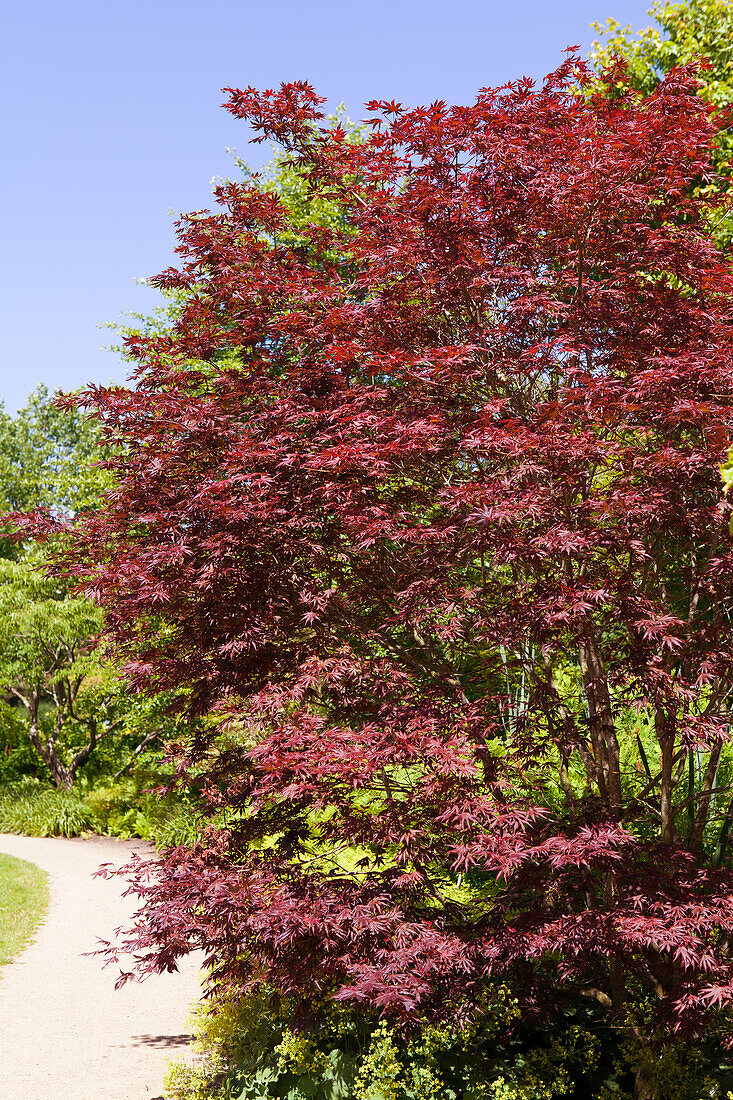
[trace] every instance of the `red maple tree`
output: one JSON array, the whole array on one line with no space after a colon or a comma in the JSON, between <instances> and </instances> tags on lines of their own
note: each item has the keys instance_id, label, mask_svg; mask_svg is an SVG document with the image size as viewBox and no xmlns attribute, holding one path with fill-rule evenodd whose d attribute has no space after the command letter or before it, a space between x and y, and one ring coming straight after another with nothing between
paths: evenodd
<instances>
[{"instance_id":1,"label":"red maple tree","mask_svg":"<svg viewBox=\"0 0 733 1100\"><path fill-rule=\"evenodd\" d=\"M220 210L181 219L178 268L157 278L186 298L171 329L129 338L138 365L135 388L87 391L114 447L118 487L107 508L78 532L79 571L101 602L137 685L181 689L182 706L222 715L218 733L177 749L181 775L194 768L217 823L193 849L175 849L137 878L144 905L132 945L150 969L170 967L181 954L203 946L219 979L241 989L266 981L283 992L376 1006L393 1017L468 1018L493 982L509 977L529 1008L590 996L619 1021L648 993L667 1032L698 1032L733 1002L733 879L727 854L726 752L733 673L733 549L719 473L733 425L733 278L706 231L714 199L704 195L715 125L688 69L672 72L652 96L576 93L584 71L572 57L539 88L526 80L479 94L473 106L368 104L373 116L356 136L324 118L312 87L298 82L267 92L229 90L228 110L280 144L312 195L340 215L293 228L289 205L260 182L224 183L215 194Z\"/></svg>"}]
</instances>

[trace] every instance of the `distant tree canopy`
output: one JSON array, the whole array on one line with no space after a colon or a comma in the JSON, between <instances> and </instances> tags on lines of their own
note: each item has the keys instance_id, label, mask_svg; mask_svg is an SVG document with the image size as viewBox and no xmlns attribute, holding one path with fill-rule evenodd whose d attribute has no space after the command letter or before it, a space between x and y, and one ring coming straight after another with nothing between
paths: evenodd
<instances>
[{"instance_id":1,"label":"distant tree canopy","mask_svg":"<svg viewBox=\"0 0 733 1100\"><path fill-rule=\"evenodd\" d=\"M59 408L50 397L46 388L42 386L30 395L25 406L13 417L0 408L0 511L4 513L48 509L57 514L72 515L96 505L106 481L106 474L98 467L100 435L98 421L76 410Z\"/></svg>"},{"instance_id":2,"label":"distant tree canopy","mask_svg":"<svg viewBox=\"0 0 733 1100\"><path fill-rule=\"evenodd\" d=\"M47 558L43 549L27 547L17 562L0 560L0 685L10 700L21 705L25 734L58 788L71 786L80 767L89 760L99 740L120 726L121 680L111 661L105 659L97 643L104 619L101 610L88 600L68 593L68 586L46 575Z\"/></svg>"},{"instance_id":3,"label":"distant tree canopy","mask_svg":"<svg viewBox=\"0 0 733 1100\"><path fill-rule=\"evenodd\" d=\"M53 548L36 543L33 539L15 540L5 536L0 545L0 689L6 697L0 715L8 750L19 737L26 737L56 786L70 787L82 765L88 761L100 739L118 728L122 688L119 674L98 646L103 620L102 611L89 600L71 593L69 582L46 574ZM43 387L38 388L14 417L0 410L0 501L4 513L45 512L57 520L69 519L98 506L109 477L101 467L99 422L74 409L61 409Z\"/></svg>"},{"instance_id":4,"label":"distant tree canopy","mask_svg":"<svg viewBox=\"0 0 733 1100\"><path fill-rule=\"evenodd\" d=\"M655 1L648 12L657 25L636 32L629 26L623 27L611 17L604 25L595 22L592 27L605 37L604 43L596 42L590 54L599 67L606 66L615 54L622 57L628 65L627 78L630 85L648 94L654 90L667 73L676 67L687 65L702 57L708 60L710 68L700 74L702 81L700 96L718 107L723 107L733 102L733 6L729 0L685 0L679 3Z\"/></svg>"}]
</instances>

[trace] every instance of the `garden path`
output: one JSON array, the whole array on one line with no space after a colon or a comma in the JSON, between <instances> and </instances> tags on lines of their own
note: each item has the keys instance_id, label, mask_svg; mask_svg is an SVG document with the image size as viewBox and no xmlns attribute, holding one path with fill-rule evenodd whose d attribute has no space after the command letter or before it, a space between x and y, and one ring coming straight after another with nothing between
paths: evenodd
<instances>
[{"instance_id":1,"label":"garden path","mask_svg":"<svg viewBox=\"0 0 733 1100\"><path fill-rule=\"evenodd\" d=\"M48 914L34 941L19 957L0 970L0 1098L11 1100L161 1100L163 1074L167 1061L189 1049L185 1023L189 1007L200 995L197 959L185 959L179 973L166 974L114 990L118 969L113 966L104 969L99 957L83 957L96 948L98 938L113 940L116 927L128 925L138 899L121 897L124 880L91 877L101 863L125 864L134 850L145 854L153 849L141 842L125 842L107 838L39 838L0 834L0 851L33 862L50 874L50 902Z\"/></svg>"}]
</instances>

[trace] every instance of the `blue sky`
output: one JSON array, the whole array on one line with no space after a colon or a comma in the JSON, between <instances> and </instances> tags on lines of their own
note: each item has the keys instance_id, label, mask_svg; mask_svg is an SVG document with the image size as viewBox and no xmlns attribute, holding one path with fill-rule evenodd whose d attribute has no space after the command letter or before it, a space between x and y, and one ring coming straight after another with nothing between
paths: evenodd
<instances>
[{"instance_id":1,"label":"blue sky","mask_svg":"<svg viewBox=\"0 0 733 1100\"><path fill-rule=\"evenodd\" d=\"M0 275L0 397L12 412L41 381L52 390L125 378L126 368L112 352L102 350L114 335L97 327L130 311L148 312L156 303L156 295L133 280L155 273L173 261L173 219L170 213L209 206L211 177L234 174L228 146L256 165L269 158L262 146L247 146L248 130L221 109L223 85L271 87L283 80L308 79L334 106L343 101L351 118L360 119L365 99L393 98L412 105L439 98L467 103L481 86L499 84L526 74L538 78L558 65L566 46L588 47L595 36L588 24L611 17L638 27L649 25L648 0L419 0L377 0L359 6L333 0L219 0L213 6L191 0L14 0L7 1L4 19L2 138L5 164L0 184L4 220Z\"/></svg>"}]
</instances>

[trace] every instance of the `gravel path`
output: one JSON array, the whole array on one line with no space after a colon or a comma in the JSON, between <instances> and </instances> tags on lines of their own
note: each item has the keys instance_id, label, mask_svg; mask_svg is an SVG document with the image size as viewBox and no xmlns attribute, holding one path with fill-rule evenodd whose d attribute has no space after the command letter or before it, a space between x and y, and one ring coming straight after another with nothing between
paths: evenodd
<instances>
[{"instance_id":1,"label":"gravel path","mask_svg":"<svg viewBox=\"0 0 733 1100\"><path fill-rule=\"evenodd\" d=\"M186 1012L200 994L196 959L189 957L179 971L113 989L119 971L113 965L103 970L100 959L81 957L96 948L98 938L112 940L117 927L126 925L137 903L135 898L122 898L123 880L91 878L100 863L124 864L132 852L150 850L141 842L123 842L107 838L55 839L0 834L0 851L35 863L50 874L50 910L33 943L15 960L0 970L0 1098L11 1100L161 1100L163 1075L167 1061L187 1050L190 1037L185 1032Z\"/></svg>"}]
</instances>

